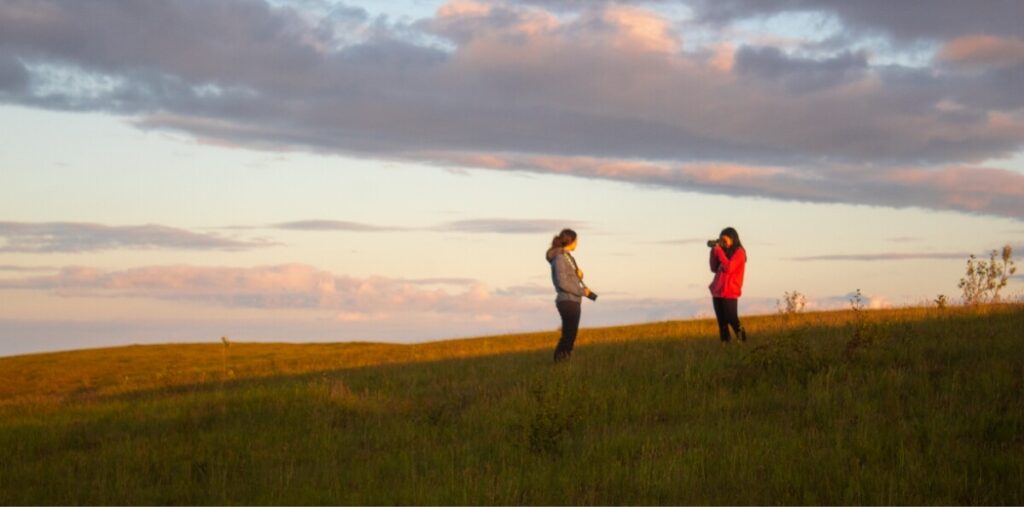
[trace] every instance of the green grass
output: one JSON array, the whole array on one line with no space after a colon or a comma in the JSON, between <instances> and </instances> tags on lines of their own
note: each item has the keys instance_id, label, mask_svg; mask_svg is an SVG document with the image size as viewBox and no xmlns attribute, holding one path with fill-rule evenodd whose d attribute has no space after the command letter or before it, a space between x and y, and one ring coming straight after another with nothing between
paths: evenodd
<instances>
[{"instance_id":1,"label":"green grass","mask_svg":"<svg viewBox=\"0 0 1024 507\"><path fill-rule=\"evenodd\" d=\"M575 356L569 364L550 364L555 332L401 346L373 344L301 345L263 344L150 346L0 358L0 504L1020 504L1024 503L1024 306L821 313L747 318L750 344L719 345L712 321L672 322L582 331Z\"/></svg>"}]
</instances>

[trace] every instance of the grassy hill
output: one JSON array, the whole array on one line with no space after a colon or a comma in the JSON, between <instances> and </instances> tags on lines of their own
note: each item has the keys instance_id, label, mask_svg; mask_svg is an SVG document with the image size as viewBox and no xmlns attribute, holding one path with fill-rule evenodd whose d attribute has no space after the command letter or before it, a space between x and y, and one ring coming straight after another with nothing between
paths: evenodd
<instances>
[{"instance_id":1,"label":"grassy hill","mask_svg":"<svg viewBox=\"0 0 1024 507\"><path fill-rule=\"evenodd\" d=\"M1024 504L1024 306L997 307L834 312L747 318L751 343L721 346L711 320L582 330L575 358L567 364L550 364L555 332L406 345L359 344L233 344L141 346L0 358L0 504L695 504Z\"/></svg>"}]
</instances>

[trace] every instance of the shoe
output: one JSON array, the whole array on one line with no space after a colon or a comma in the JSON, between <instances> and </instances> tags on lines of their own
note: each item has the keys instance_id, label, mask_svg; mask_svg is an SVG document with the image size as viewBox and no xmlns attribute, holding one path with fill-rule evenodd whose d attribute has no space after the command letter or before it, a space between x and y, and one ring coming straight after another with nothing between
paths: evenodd
<instances>
[{"instance_id":1,"label":"shoe","mask_svg":"<svg viewBox=\"0 0 1024 507\"><path fill-rule=\"evenodd\" d=\"M747 341L747 335L745 329L742 327L740 327L737 333L738 337L742 343Z\"/></svg>"}]
</instances>

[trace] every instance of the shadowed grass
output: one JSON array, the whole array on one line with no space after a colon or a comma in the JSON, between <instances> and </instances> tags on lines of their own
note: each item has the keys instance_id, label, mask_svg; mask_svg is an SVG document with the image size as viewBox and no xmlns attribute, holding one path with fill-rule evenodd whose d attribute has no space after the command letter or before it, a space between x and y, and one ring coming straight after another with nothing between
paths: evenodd
<instances>
[{"instance_id":1,"label":"shadowed grass","mask_svg":"<svg viewBox=\"0 0 1024 507\"><path fill-rule=\"evenodd\" d=\"M569 364L550 365L554 332L415 345L232 345L225 366L220 345L132 347L0 359L0 504L661 504L665 503L762 504L1021 504L1024 500L1024 312L1019 305L978 309L843 312L748 318L752 343L726 346L717 343L713 321L677 322L583 330L577 354Z\"/></svg>"}]
</instances>

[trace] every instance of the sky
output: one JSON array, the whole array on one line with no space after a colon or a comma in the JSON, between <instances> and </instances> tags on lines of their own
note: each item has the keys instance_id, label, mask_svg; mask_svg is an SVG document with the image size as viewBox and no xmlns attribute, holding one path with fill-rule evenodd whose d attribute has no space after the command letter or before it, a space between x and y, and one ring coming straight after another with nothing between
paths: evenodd
<instances>
[{"instance_id":1,"label":"sky","mask_svg":"<svg viewBox=\"0 0 1024 507\"><path fill-rule=\"evenodd\" d=\"M749 0L628 1L536 0L236 0L114 1L8 0L0 3L0 355L145 343L241 341L377 341L398 343L558 329L545 250L563 226L579 231L578 261L599 300L583 307L583 327L711 316L707 241L728 225L737 228L749 256L740 316L773 313L786 292L801 291L811 309L843 309L858 288L872 307L923 305L943 294L956 301L966 259L1009 244L1019 253L1024 243L1024 2ZM1017 275L1005 295L1020 298L1024 281Z\"/></svg>"}]
</instances>

